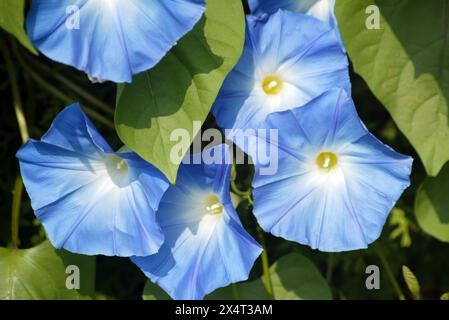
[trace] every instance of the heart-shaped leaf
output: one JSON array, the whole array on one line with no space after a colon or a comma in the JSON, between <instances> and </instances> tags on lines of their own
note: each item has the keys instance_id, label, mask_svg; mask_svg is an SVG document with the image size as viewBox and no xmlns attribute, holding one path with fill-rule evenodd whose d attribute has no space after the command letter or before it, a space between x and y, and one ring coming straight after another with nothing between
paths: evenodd
<instances>
[{"instance_id":1,"label":"heart-shaped leaf","mask_svg":"<svg viewBox=\"0 0 449 320\"><path fill-rule=\"evenodd\" d=\"M449 3L445 0L424 1L420 0L357 0L353 1L337 0L336 12L343 39L356 72L364 78L372 91L388 110L396 123L417 151L429 175L436 175L449 158L449 71Z\"/></svg>"},{"instance_id":2,"label":"heart-shaped leaf","mask_svg":"<svg viewBox=\"0 0 449 320\"><path fill-rule=\"evenodd\" d=\"M120 85L118 89L115 122L117 131L122 141L141 156L161 170L171 182L175 182L178 168L183 155L171 158L171 150L179 141L172 141L171 134L177 129L185 130L189 135L188 147L200 129L194 122L201 125L205 120L226 76L237 62L243 50L245 26L243 7L240 0L207 0L205 16L166 56L155 68L134 77L133 83Z\"/></svg>"},{"instance_id":3,"label":"heart-shaped leaf","mask_svg":"<svg viewBox=\"0 0 449 320\"><path fill-rule=\"evenodd\" d=\"M325 300L332 299L332 294L325 280L310 260L300 254L292 253L281 258L270 267L270 273L273 289L274 296L276 300L304 300L308 299L315 300ZM268 300L262 277L257 280L239 283L219 289L206 297L207 300ZM156 285L148 281L145 287L143 298L149 300L166 300L171 298L165 292Z\"/></svg>"},{"instance_id":4,"label":"heart-shaped leaf","mask_svg":"<svg viewBox=\"0 0 449 320\"><path fill-rule=\"evenodd\" d=\"M0 27L4 29L16 37L22 45L32 52L32 53L37 54L37 52L30 41L24 29L24 8L25 0L0 0Z\"/></svg>"},{"instance_id":5,"label":"heart-shaped leaf","mask_svg":"<svg viewBox=\"0 0 449 320\"><path fill-rule=\"evenodd\" d=\"M431 177L427 178L418 190L415 200L415 213L419 226L427 233L441 241L449 242L449 203L448 199L449 181L449 162L443 168L437 177Z\"/></svg>"},{"instance_id":6,"label":"heart-shaped leaf","mask_svg":"<svg viewBox=\"0 0 449 320\"><path fill-rule=\"evenodd\" d=\"M23 300L34 299L38 300L47 299L78 299L83 297L81 295L89 295L93 296L94 276L89 274L94 268L94 260L90 257L84 257L67 253L58 253L47 240L41 244L31 249L17 250L13 250L9 248L0 248L0 299ZM75 265L79 268L80 291L68 287L67 282L71 274L71 269L65 269L70 265Z\"/></svg>"}]
</instances>

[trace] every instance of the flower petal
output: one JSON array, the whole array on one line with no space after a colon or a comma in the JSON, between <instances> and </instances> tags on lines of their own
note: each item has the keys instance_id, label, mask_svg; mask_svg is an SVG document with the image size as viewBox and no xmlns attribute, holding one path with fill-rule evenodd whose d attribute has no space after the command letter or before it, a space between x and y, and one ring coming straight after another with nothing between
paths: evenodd
<instances>
[{"instance_id":1,"label":"flower petal","mask_svg":"<svg viewBox=\"0 0 449 320\"><path fill-rule=\"evenodd\" d=\"M360 121L352 102L343 89L329 91L303 107L268 115L267 127L279 129L279 160L277 173L269 176L260 175L261 164L256 162L256 171L253 183L254 193L254 213L264 230L278 236L325 251L334 252L365 248L378 238L387 217L395 203L408 185L412 159L397 153L374 138ZM337 161L332 168L324 171L316 161L321 152L331 152L335 154Z\"/></svg>"},{"instance_id":2,"label":"flower petal","mask_svg":"<svg viewBox=\"0 0 449 320\"><path fill-rule=\"evenodd\" d=\"M18 151L17 156L19 160L21 172L26 188L30 196L33 209L37 210L56 201L61 198L93 182L98 179L100 172L97 170L104 170L104 165L100 160L91 158L87 156L44 142L30 140Z\"/></svg>"},{"instance_id":3,"label":"flower petal","mask_svg":"<svg viewBox=\"0 0 449 320\"><path fill-rule=\"evenodd\" d=\"M344 89L333 89L324 93L320 96L301 108L290 110L269 115L266 122L268 128L279 129L279 145L286 149L298 154L303 154L313 150L324 149L331 146L334 148L340 148L363 137L368 131L359 118L353 102ZM301 148L307 148L307 151L301 150ZM281 120L289 119L285 123ZM282 126L278 125L282 122Z\"/></svg>"},{"instance_id":4,"label":"flower petal","mask_svg":"<svg viewBox=\"0 0 449 320\"><path fill-rule=\"evenodd\" d=\"M115 255L119 256L148 255L157 252L163 241L163 236L156 221L155 213L148 201L144 189L137 184L124 188L120 188L114 185L108 177L100 177L98 180L83 187L51 204L36 211L36 216L43 224L53 245L57 248L64 248L72 252L90 255L102 254L110 256Z\"/></svg>"},{"instance_id":5,"label":"flower petal","mask_svg":"<svg viewBox=\"0 0 449 320\"><path fill-rule=\"evenodd\" d=\"M382 143L369 133L356 142L347 146L341 153L342 171L343 169L346 179L347 189L354 206L364 213L360 217L361 224L364 226L365 234L369 244L378 238L390 211L403 192L410 184L409 176L411 172L413 159L407 156L401 155ZM366 201L365 197L369 197L370 201Z\"/></svg>"},{"instance_id":6,"label":"flower petal","mask_svg":"<svg viewBox=\"0 0 449 320\"><path fill-rule=\"evenodd\" d=\"M250 0L248 1L251 12L254 14L260 15L264 13L273 13L280 9L282 9L305 14L312 16L324 22L334 29L339 39L340 43L343 49L343 42L339 33L337 20L334 13L335 4L335 0Z\"/></svg>"},{"instance_id":7,"label":"flower petal","mask_svg":"<svg viewBox=\"0 0 449 320\"><path fill-rule=\"evenodd\" d=\"M129 0L125 1L107 0L33 0L26 22L28 34L36 47L47 56L56 61L70 65L87 73L91 78L121 82L131 82L132 75L149 69L158 63L161 59L182 36L192 29L204 12L204 0ZM76 19L79 14L79 28L70 27L71 19ZM74 5L79 11L70 11Z\"/></svg>"},{"instance_id":8,"label":"flower petal","mask_svg":"<svg viewBox=\"0 0 449 320\"><path fill-rule=\"evenodd\" d=\"M213 111L219 125L226 129L255 129L264 128L264 121L267 115L273 112L287 110L301 106L328 90L334 88L343 88L350 91L350 82L348 72L348 59L340 47L334 33L323 23L317 19L300 14L280 10L274 14L258 17L248 16L247 21L247 32L244 50L242 57L232 72L228 75L213 107ZM279 80L279 91L272 94L265 91L264 83L273 76Z\"/></svg>"},{"instance_id":9,"label":"flower petal","mask_svg":"<svg viewBox=\"0 0 449 320\"><path fill-rule=\"evenodd\" d=\"M104 139L98 132L92 122L88 119L78 103L76 103L67 107L58 114L54 120L50 128L42 138L41 141L50 143L59 147L100 160L102 159L102 153L106 152L111 153L113 151Z\"/></svg>"},{"instance_id":10,"label":"flower petal","mask_svg":"<svg viewBox=\"0 0 449 320\"><path fill-rule=\"evenodd\" d=\"M261 248L244 230L231 203L229 195L223 196L222 192L229 191L230 164L214 165L183 164L180 168L176 185L169 188L162 200L158 214L158 218L166 239L158 254L146 257L133 257L132 259L152 281L158 284L175 299L201 299L207 294L220 287L226 286L231 283L247 279L250 270L255 260L261 252ZM220 197L220 201L223 206L222 214L205 214L201 202L202 197L212 193ZM214 150L224 149L224 146L218 146Z\"/></svg>"},{"instance_id":11,"label":"flower petal","mask_svg":"<svg viewBox=\"0 0 449 320\"><path fill-rule=\"evenodd\" d=\"M167 180L156 168L145 162L134 153L114 153L81 110L78 104L64 109L55 119L50 129L41 141L31 140L21 148L17 154L25 187L30 196L33 208L38 219L42 222L53 245L77 253L92 255L96 254L126 256L136 255L141 256L156 253L163 242L163 236L156 219L156 212L161 198L168 186Z\"/></svg>"},{"instance_id":12,"label":"flower petal","mask_svg":"<svg viewBox=\"0 0 449 320\"><path fill-rule=\"evenodd\" d=\"M262 187L254 191L254 213L264 230L277 236L306 245L321 251L334 252L366 248L367 244L363 230L359 224L358 218L348 201L342 176L325 183L317 180L311 173L305 175L282 180ZM363 201L369 200L364 196ZM290 190L297 190L295 193Z\"/></svg>"}]
</instances>

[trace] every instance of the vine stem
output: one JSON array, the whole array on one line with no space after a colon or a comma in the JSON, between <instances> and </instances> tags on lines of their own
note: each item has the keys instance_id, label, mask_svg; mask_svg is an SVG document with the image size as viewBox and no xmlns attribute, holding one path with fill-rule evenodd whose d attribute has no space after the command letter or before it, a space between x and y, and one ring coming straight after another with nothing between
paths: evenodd
<instances>
[{"instance_id":1,"label":"vine stem","mask_svg":"<svg viewBox=\"0 0 449 320\"><path fill-rule=\"evenodd\" d=\"M385 255L378 244L374 244L374 249L379 258L387 273L390 282L397 295L400 300L405 300L405 296L398 282L395 277L391 267Z\"/></svg>"},{"instance_id":2,"label":"vine stem","mask_svg":"<svg viewBox=\"0 0 449 320\"><path fill-rule=\"evenodd\" d=\"M234 283L232 284L231 285L232 291L234 300L240 300L240 297L237 285Z\"/></svg>"},{"instance_id":3,"label":"vine stem","mask_svg":"<svg viewBox=\"0 0 449 320\"><path fill-rule=\"evenodd\" d=\"M326 279L329 284L332 282L333 271L334 269L336 257L336 253L329 253L328 258L327 268L326 273Z\"/></svg>"},{"instance_id":4,"label":"vine stem","mask_svg":"<svg viewBox=\"0 0 449 320\"><path fill-rule=\"evenodd\" d=\"M244 199L248 200L248 201L252 206L253 204L253 202L251 198L252 191L251 188L246 191L243 191L238 188L235 182L236 173L235 164L233 164L231 172L231 179L230 183L232 192L237 195L243 198Z\"/></svg>"},{"instance_id":5,"label":"vine stem","mask_svg":"<svg viewBox=\"0 0 449 320\"><path fill-rule=\"evenodd\" d=\"M25 143L29 140L29 134L25 116L23 110L17 76L8 48L7 48L2 41L1 45L7 71L8 71L12 91L13 103L22 142ZM12 198L11 221L11 246L13 250L17 249L20 243L19 236L20 209L24 185L20 175L16 179L12 193L13 199Z\"/></svg>"},{"instance_id":6,"label":"vine stem","mask_svg":"<svg viewBox=\"0 0 449 320\"><path fill-rule=\"evenodd\" d=\"M259 240L263 248L262 254L261 255L261 259L263 271L263 276L265 289L267 294L270 299L274 299L274 295L269 267L269 262L267 250L265 242L264 233L262 229L257 225L257 232ZM251 197L252 192L251 188L246 191L240 190L235 183L236 171L234 163L233 165L231 175L231 188L232 192L240 196L248 201L251 206L253 205L253 201Z\"/></svg>"},{"instance_id":7,"label":"vine stem","mask_svg":"<svg viewBox=\"0 0 449 320\"><path fill-rule=\"evenodd\" d=\"M264 233L260 227L258 225L257 229L259 240L263 248L263 250L261 256L262 265L264 278L264 283L266 291L270 299L275 299L274 295L270 272L269 268L269 264L268 255L265 242Z\"/></svg>"},{"instance_id":8,"label":"vine stem","mask_svg":"<svg viewBox=\"0 0 449 320\"><path fill-rule=\"evenodd\" d=\"M16 71L12 62L9 51L2 43L3 53L4 58L7 70L10 78L10 82L12 90L12 93L14 108L16 115L18 125L23 144L29 139L29 133L27 127L26 121L23 110L22 105L19 88L18 84Z\"/></svg>"},{"instance_id":9,"label":"vine stem","mask_svg":"<svg viewBox=\"0 0 449 320\"><path fill-rule=\"evenodd\" d=\"M24 185L20 175L15 180L14 188L12 192L13 196L11 216L12 216L11 221L11 246L13 250L17 249L20 243L19 236L19 232L20 210L22 197Z\"/></svg>"},{"instance_id":10,"label":"vine stem","mask_svg":"<svg viewBox=\"0 0 449 320\"><path fill-rule=\"evenodd\" d=\"M68 96L50 83L45 80L35 71L24 62L17 50L16 49L17 58L19 62L22 66L29 74L33 79L33 80L50 93L58 98L65 103L70 104L74 102L73 99ZM112 129L115 129L114 123L110 120L101 114L94 110L84 105L83 106L84 111L91 117L101 123Z\"/></svg>"},{"instance_id":11,"label":"vine stem","mask_svg":"<svg viewBox=\"0 0 449 320\"><path fill-rule=\"evenodd\" d=\"M35 60L31 61L30 59L25 56L26 60L28 61L44 72L53 76L54 78L67 87L72 90L94 106L107 113L114 116L114 109L110 106L94 96L90 93L80 86L59 73L51 70L48 66L40 62Z\"/></svg>"}]
</instances>

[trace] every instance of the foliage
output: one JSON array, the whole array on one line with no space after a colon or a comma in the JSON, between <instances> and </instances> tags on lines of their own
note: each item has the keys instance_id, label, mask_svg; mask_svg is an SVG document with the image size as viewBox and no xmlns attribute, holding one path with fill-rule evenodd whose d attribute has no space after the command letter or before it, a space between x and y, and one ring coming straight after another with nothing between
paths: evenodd
<instances>
[{"instance_id":1,"label":"foliage","mask_svg":"<svg viewBox=\"0 0 449 320\"><path fill-rule=\"evenodd\" d=\"M298 300L311 299L326 300L331 299L331 292L325 280L313 264L305 257L297 253L291 253L281 258L271 266L270 271L274 298L281 300ZM217 290L209 295L206 299L213 300L265 300L269 298L264 289L264 280L262 276L261 278L248 282L239 283ZM146 300L166 300L171 298L157 286L148 281L145 286L143 297Z\"/></svg>"},{"instance_id":2,"label":"foliage","mask_svg":"<svg viewBox=\"0 0 449 320\"><path fill-rule=\"evenodd\" d=\"M360 1L337 1L336 13L339 18L341 32L355 71L363 77L372 91L388 110L401 131L405 134L418 153L429 175L436 176L449 157L449 133L448 106L449 75L445 72L449 62L447 54L448 50L449 5L446 1L390 0L364 0ZM381 10L380 29L367 29L366 24L367 17L366 10L371 5L375 5Z\"/></svg>"},{"instance_id":3,"label":"foliage","mask_svg":"<svg viewBox=\"0 0 449 320\"><path fill-rule=\"evenodd\" d=\"M404 280L408 288L412 295L413 299L418 300L420 299L421 295L421 289L418 280L411 270L406 266L405 265L402 267L402 271L404 279Z\"/></svg>"},{"instance_id":4,"label":"foliage","mask_svg":"<svg viewBox=\"0 0 449 320\"><path fill-rule=\"evenodd\" d=\"M21 250L12 250L4 248L0 248L0 299L24 300L25 299L77 299L82 298L82 293L93 296L94 280L94 260L86 256L78 256L65 252L57 252L47 240L34 248ZM81 286L84 291L69 290L66 286L66 266L77 265L83 274Z\"/></svg>"},{"instance_id":5,"label":"foliage","mask_svg":"<svg viewBox=\"0 0 449 320\"><path fill-rule=\"evenodd\" d=\"M424 182L417 192L415 203L415 212L418 223L424 231L433 236L441 241L449 242L449 205L447 197L447 191L449 187L449 166L445 165L437 177L429 177L424 180Z\"/></svg>"},{"instance_id":6,"label":"foliage","mask_svg":"<svg viewBox=\"0 0 449 320\"><path fill-rule=\"evenodd\" d=\"M412 177L412 185L396 205L389 222L376 245L362 251L328 254L314 250L261 233L252 214L251 185L253 170L251 166L237 166L232 191L241 197L238 212L245 227L256 239L265 239L271 285L274 299L396 299L409 291L412 299L449 299L449 250L449 199L446 194L449 189L449 90L447 69L449 65L449 6L447 1L395 0L337 0L336 12L343 40L354 68L351 77L353 88L352 94L362 119L372 133L402 153L414 155L415 161ZM14 200L20 211L17 225L21 242L14 244L12 232L13 191L19 171L15 154L22 143L15 107L21 104L31 138L40 138L58 112L69 103L79 101L111 145L119 148L123 142L159 168L174 182L178 168L166 160L173 141L165 134L175 128L186 128L194 138L195 133L190 121L198 120L204 129L217 127L214 120L208 113L225 77L239 59L244 39L243 9L239 0L208 0L206 16L154 69L136 76L132 84L116 87L113 83L91 84L83 73L31 53L36 53L23 28L24 15L27 4L24 0L2 0L0 5L0 36L0 145L0 284L0 299L140 299L144 288L143 299L168 299L167 295L144 277L129 260L110 257L87 257L56 251L47 241L43 228L35 218L26 193ZM207 299L269 299L263 260L258 259L248 281L217 290ZM367 290L365 286L366 265L377 264L382 272L380 290ZM76 291L67 290L65 286L67 265L78 265L81 270L81 289ZM380 10L380 29L368 30L365 25L368 5L376 5Z\"/></svg>"},{"instance_id":7,"label":"foliage","mask_svg":"<svg viewBox=\"0 0 449 320\"><path fill-rule=\"evenodd\" d=\"M36 55L37 53L27 36L23 26L24 22L24 17L23 13L25 4L25 0L3 0L0 4L0 27L7 31L16 37L20 42L24 46Z\"/></svg>"},{"instance_id":8,"label":"foliage","mask_svg":"<svg viewBox=\"0 0 449 320\"><path fill-rule=\"evenodd\" d=\"M222 84L226 76L236 63L242 51L244 35L244 24L243 9L239 0L230 0L226 2L218 0L208 0L205 18L185 37L178 44L157 67L136 76L130 85L119 86L117 99L116 120L117 131L123 142L147 160L164 172L171 182L175 182L179 163L175 166L170 159L170 150L178 142L171 139L171 132L175 129L186 129L193 141L201 126L194 127L194 121L202 124L206 118Z\"/></svg>"}]
</instances>

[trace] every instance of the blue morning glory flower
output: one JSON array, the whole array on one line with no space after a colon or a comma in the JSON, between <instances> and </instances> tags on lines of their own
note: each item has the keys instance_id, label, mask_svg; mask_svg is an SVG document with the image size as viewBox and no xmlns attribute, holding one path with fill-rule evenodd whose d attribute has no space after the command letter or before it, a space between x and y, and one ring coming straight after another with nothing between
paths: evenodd
<instances>
[{"instance_id":1,"label":"blue morning glory flower","mask_svg":"<svg viewBox=\"0 0 449 320\"><path fill-rule=\"evenodd\" d=\"M233 71L228 75L213 107L213 111L219 125L226 129L256 129L263 128L263 124L267 115L273 112L282 111L301 106L328 90L337 87L343 88L350 92L350 81L348 71L348 61L345 53L341 50L334 32L324 23L312 17L287 11L280 10L272 15L264 15L260 17L248 16L246 40L243 55Z\"/></svg>"},{"instance_id":2,"label":"blue morning glory flower","mask_svg":"<svg viewBox=\"0 0 449 320\"><path fill-rule=\"evenodd\" d=\"M397 200L410 183L409 179L412 163L412 158L400 154L383 144L369 133L358 117L353 102L342 89L329 91L303 107L268 115L266 123L267 127L280 129L276 144L279 150L279 160L277 173L273 175L260 175L261 164L256 164L256 174L253 181L254 195L254 213L264 230L273 234L323 251L334 252L364 248L378 238L388 215Z\"/></svg>"},{"instance_id":3,"label":"blue morning glory flower","mask_svg":"<svg viewBox=\"0 0 449 320\"><path fill-rule=\"evenodd\" d=\"M231 161L227 146L221 145L202 152L203 157L210 155L211 159L216 159L215 164L210 161L199 164L182 164L179 171L176 185L170 186L162 199L158 213L158 219L166 239L158 254L146 257L132 257L133 262L137 264L150 279L161 287L174 299L201 299L207 294L218 288L236 282L246 280L255 260L260 254L262 249L242 227L238 215L231 202L229 187L230 183Z\"/></svg>"},{"instance_id":4,"label":"blue morning glory flower","mask_svg":"<svg viewBox=\"0 0 449 320\"><path fill-rule=\"evenodd\" d=\"M23 180L37 218L41 221L52 244L57 248L64 248L72 252L90 255L101 254L111 256L149 255L157 252L164 240L161 230L157 223L155 214L162 196L168 186L168 182L159 171L131 151L114 152L85 115L77 103L66 108L57 116L49 130L40 141L30 140L17 153Z\"/></svg>"},{"instance_id":5,"label":"blue morning glory flower","mask_svg":"<svg viewBox=\"0 0 449 320\"><path fill-rule=\"evenodd\" d=\"M30 38L36 47L44 54L54 60L74 67L87 73L90 78L101 81L106 80L117 82L131 82L132 75L149 69L156 65L184 34L190 31L205 11L205 0L54 0L33 0L26 22L27 30Z\"/></svg>"},{"instance_id":6,"label":"blue morning glory flower","mask_svg":"<svg viewBox=\"0 0 449 320\"><path fill-rule=\"evenodd\" d=\"M305 14L312 16L324 22L332 28L335 32L343 49L344 49L343 43L340 36L337 20L334 12L335 4L335 0L248 0L251 12L257 15L260 15L264 13L274 13L279 9L283 9Z\"/></svg>"}]
</instances>

